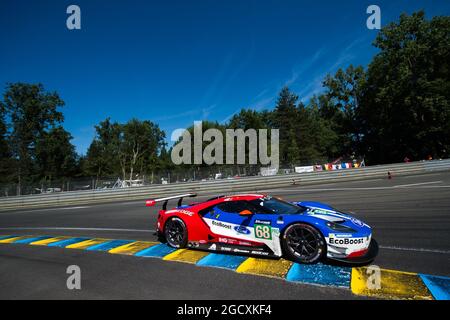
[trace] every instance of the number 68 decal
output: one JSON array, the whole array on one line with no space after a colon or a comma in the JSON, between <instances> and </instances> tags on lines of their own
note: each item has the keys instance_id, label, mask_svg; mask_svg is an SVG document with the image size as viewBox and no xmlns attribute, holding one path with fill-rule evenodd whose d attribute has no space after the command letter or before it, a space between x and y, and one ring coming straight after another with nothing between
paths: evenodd
<instances>
[{"instance_id":1,"label":"number 68 decal","mask_svg":"<svg viewBox=\"0 0 450 320\"><path fill-rule=\"evenodd\" d=\"M272 237L271 226L267 225L257 224L254 225L255 232L255 236L256 238L265 239L272 239Z\"/></svg>"}]
</instances>

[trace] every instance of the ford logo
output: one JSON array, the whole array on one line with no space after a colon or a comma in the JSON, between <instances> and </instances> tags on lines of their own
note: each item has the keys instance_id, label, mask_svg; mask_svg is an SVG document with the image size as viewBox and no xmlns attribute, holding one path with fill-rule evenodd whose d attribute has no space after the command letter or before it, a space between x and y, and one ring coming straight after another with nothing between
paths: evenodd
<instances>
[{"instance_id":1,"label":"ford logo","mask_svg":"<svg viewBox=\"0 0 450 320\"><path fill-rule=\"evenodd\" d=\"M361 221L355 218L351 218L352 223L360 227L363 227L364 225L365 224Z\"/></svg>"},{"instance_id":2,"label":"ford logo","mask_svg":"<svg viewBox=\"0 0 450 320\"><path fill-rule=\"evenodd\" d=\"M247 235L251 233L249 229L243 226L237 226L233 228L235 229L234 230L239 233L245 234Z\"/></svg>"}]
</instances>

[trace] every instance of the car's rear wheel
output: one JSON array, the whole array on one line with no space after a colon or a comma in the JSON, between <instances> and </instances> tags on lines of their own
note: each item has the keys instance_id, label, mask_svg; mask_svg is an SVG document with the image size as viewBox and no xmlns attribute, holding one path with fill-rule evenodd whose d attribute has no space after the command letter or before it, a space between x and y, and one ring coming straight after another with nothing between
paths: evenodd
<instances>
[{"instance_id":1,"label":"car's rear wheel","mask_svg":"<svg viewBox=\"0 0 450 320\"><path fill-rule=\"evenodd\" d=\"M164 235L166 240L169 245L175 248L182 248L186 247L188 240L187 229L185 223L181 219L177 217L173 217L166 222L164 231Z\"/></svg>"},{"instance_id":2,"label":"car's rear wheel","mask_svg":"<svg viewBox=\"0 0 450 320\"><path fill-rule=\"evenodd\" d=\"M299 263L310 264L318 262L324 254L326 249L326 244L321 233L315 228L307 224L297 223L287 227L287 228L283 234L281 243L285 254L287 257Z\"/></svg>"}]
</instances>

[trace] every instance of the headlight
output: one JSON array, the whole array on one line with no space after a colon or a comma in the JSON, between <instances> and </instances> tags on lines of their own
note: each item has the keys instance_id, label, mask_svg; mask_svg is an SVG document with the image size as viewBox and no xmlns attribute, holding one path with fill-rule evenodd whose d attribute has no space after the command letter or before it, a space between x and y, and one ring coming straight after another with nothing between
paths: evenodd
<instances>
[{"instance_id":1,"label":"headlight","mask_svg":"<svg viewBox=\"0 0 450 320\"><path fill-rule=\"evenodd\" d=\"M327 222L326 224L330 229L341 232L353 233L357 232L357 231L347 226L332 222Z\"/></svg>"}]
</instances>

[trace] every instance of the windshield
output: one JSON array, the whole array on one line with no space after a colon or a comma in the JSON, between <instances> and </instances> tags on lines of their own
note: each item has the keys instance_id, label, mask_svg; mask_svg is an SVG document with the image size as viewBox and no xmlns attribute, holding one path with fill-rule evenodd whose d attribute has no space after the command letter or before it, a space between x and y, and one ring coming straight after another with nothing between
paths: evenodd
<instances>
[{"instance_id":1,"label":"windshield","mask_svg":"<svg viewBox=\"0 0 450 320\"><path fill-rule=\"evenodd\" d=\"M264 212L269 213L293 214L298 214L304 212L306 208L301 206L298 206L288 202L275 198L262 198L260 199L252 200L251 203Z\"/></svg>"}]
</instances>

